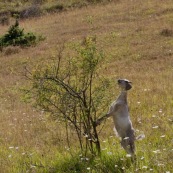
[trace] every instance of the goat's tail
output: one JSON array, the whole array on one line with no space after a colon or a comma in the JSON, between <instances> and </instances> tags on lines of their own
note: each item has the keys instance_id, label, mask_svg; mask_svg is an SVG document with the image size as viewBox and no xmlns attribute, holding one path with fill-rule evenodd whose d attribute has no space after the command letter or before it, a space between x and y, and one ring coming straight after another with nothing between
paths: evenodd
<instances>
[{"instance_id":1,"label":"goat's tail","mask_svg":"<svg viewBox=\"0 0 173 173\"><path fill-rule=\"evenodd\" d=\"M143 140L145 138L145 134L140 134L139 136L135 137L135 140Z\"/></svg>"}]
</instances>

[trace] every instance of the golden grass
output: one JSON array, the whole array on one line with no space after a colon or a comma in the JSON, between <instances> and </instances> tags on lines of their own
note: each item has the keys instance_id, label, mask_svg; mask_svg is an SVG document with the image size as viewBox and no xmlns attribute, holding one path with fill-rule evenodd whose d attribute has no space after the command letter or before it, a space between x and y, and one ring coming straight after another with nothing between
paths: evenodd
<instances>
[{"instance_id":1,"label":"golden grass","mask_svg":"<svg viewBox=\"0 0 173 173\"><path fill-rule=\"evenodd\" d=\"M173 43L173 36L166 37L160 34L163 29L172 29L173 25L172 17L173 15L173 5L171 0L147 0L145 1L139 0L130 1L126 0L118 2L112 2L104 6L98 5L71 10L57 14L51 14L38 18L20 21L20 25L24 28L26 32L34 32L46 36L46 40L35 47L23 49L18 48L19 52L6 53L6 50L0 54L0 135L1 146L0 153L2 159L0 159L2 172L18 172L16 168L20 157L23 158L30 154L34 153L37 157L34 158L39 164L48 165L46 161L55 159L54 152L57 152L57 147L62 153L66 144L64 134L63 128L52 121L47 121L43 114L34 110L30 104L24 104L21 100L21 94L20 89L26 82L22 75L24 66L28 63L32 65L42 62L56 54L57 47L64 42L72 42L81 41L86 35L97 35L98 46L104 50L106 54L106 60L104 66L103 73L113 81L118 78L127 78L133 82L133 88L129 93L130 112L135 129L145 133L147 139L137 142L137 152L141 157L145 157L145 162L139 163L141 167L150 162L155 165L162 164L165 166L161 166L154 172L160 172L173 171L172 161L173 155L172 149L173 111L173 51L172 47ZM107 132L102 132L101 136L102 140L107 140L110 135L114 135L112 130L113 126L111 118L109 119L104 128ZM118 89L115 85L115 88L111 88L110 104L118 93ZM4 34L8 28L7 26L1 26L0 35ZM160 150L161 154L156 155L153 151ZM118 139L113 139L117 144L117 148L121 150L118 145ZM106 144L103 141L102 146Z\"/></svg>"}]
</instances>

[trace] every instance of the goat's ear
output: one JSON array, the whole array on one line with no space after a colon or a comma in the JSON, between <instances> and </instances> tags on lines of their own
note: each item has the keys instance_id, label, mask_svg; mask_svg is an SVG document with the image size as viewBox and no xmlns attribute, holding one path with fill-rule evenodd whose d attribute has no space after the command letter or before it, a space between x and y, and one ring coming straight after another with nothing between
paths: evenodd
<instances>
[{"instance_id":1,"label":"goat's ear","mask_svg":"<svg viewBox=\"0 0 173 173\"><path fill-rule=\"evenodd\" d=\"M130 83L126 83L126 90L130 90L132 87Z\"/></svg>"}]
</instances>

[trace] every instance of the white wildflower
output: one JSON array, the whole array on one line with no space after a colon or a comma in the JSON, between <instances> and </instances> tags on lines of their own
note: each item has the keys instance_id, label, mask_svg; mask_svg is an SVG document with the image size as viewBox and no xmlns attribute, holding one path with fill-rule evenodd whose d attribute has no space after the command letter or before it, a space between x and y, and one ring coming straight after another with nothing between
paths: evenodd
<instances>
[{"instance_id":1,"label":"white wildflower","mask_svg":"<svg viewBox=\"0 0 173 173\"><path fill-rule=\"evenodd\" d=\"M129 137L125 137L125 138L122 139L125 140L129 139Z\"/></svg>"},{"instance_id":2,"label":"white wildflower","mask_svg":"<svg viewBox=\"0 0 173 173\"><path fill-rule=\"evenodd\" d=\"M151 128L156 129L158 128L158 126L154 126Z\"/></svg>"},{"instance_id":3,"label":"white wildflower","mask_svg":"<svg viewBox=\"0 0 173 173\"><path fill-rule=\"evenodd\" d=\"M90 159L88 158L85 157L81 158L81 161L88 161Z\"/></svg>"},{"instance_id":4,"label":"white wildflower","mask_svg":"<svg viewBox=\"0 0 173 173\"><path fill-rule=\"evenodd\" d=\"M112 152L107 152L108 155L112 155Z\"/></svg>"},{"instance_id":5,"label":"white wildflower","mask_svg":"<svg viewBox=\"0 0 173 173\"><path fill-rule=\"evenodd\" d=\"M152 152L156 154L161 152L159 151L161 150L156 150Z\"/></svg>"},{"instance_id":6,"label":"white wildflower","mask_svg":"<svg viewBox=\"0 0 173 173\"><path fill-rule=\"evenodd\" d=\"M141 160L144 160L144 157L142 155Z\"/></svg>"},{"instance_id":7,"label":"white wildflower","mask_svg":"<svg viewBox=\"0 0 173 173\"><path fill-rule=\"evenodd\" d=\"M32 168L36 168L36 166L32 165L30 166L31 170Z\"/></svg>"},{"instance_id":8,"label":"white wildflower","mask_svg":"<svg viewBox=\"0 0 173 173\"><path fill-rule=\"evenodd\" d=\"M126 154L127 159L128 158L132 157L131 154Z\"/></svg>"},{"instance_id":9,"label":"white wildflower","mask_svg":"<svg viewBox=\"0 0 173 173\"><path fill-rule=\"evenodd\" d=\"M140 132L139 129L136 129L136 132Z\"/></svg>"},{"instance_id":10,"label":"white wildflower","mask_svg":"<svg viewBox=\"0 0 173 173\"><path fill-rule=\"evenodd\" d=\"M159 113L162 113L162 109L161 110L160 108Z\"/></svg>"},{"instance_id":11,"label":"white wildflower","mask_svg":"<svg viewBox=\"0 0 173 173\"><path fill-rule=\"evenodd\" d=\"M102 150L107 150L107 148L103 148Z\"/></svg>"},{"instance_id":12,"label":"white wildflower","mask_svg":"<svg viewBox=\"0 0 173 173\"><path fill-rule=\"evenodd\" d=\"M159 137L163 138L167 135L162 135Z\"/></svg>"},{"instance_id":13,"label":"white wildflower","mask_svg":"<svg viewBox=\"0 0 173 173\"><path fill-rule=\"evenodd\" d=\"M142 169L147 169L148 167L147 166L143 166Z\"/></svg>"},{"instance_id":14,"label":"white wildflower","mask_svg":"<svg viewBox=\"0 0 173 173\"><path fill-rule=\"evenodd\" d=\"M86 161L90 160L88 159L90 158L85 158Z\"/></svg>"},{"instance_id":15,"label":"white wildflower","mask_svg":"<svg viewBox=\"0 0 173 173\"><path fill-rule=\"evenodd\" d=\"M86 135L84 135L85 138L89 138L88 137L87 133Z\"/></svg>"}]
</instances>

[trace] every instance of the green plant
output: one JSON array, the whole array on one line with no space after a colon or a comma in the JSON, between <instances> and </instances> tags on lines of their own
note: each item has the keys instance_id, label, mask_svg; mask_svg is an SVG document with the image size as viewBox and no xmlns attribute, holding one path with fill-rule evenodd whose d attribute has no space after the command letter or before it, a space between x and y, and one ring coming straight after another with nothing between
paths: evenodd
<instances>
[{"instance_id":1,"label":"green plant","mask_svg":"<svg viewBox=\"0 0 173 173\"><path fill-rule=\"evenodd\" d=\"M109 80L100 75L99 71L102 63L103 57L103 53L96 48L96 37L87 37L84 41L82 45L78 45L73 47L75 51L75 56L71 56L67 58L62 57L62 53L63 49L59 52L57 62L55 58L54 63L48 62L45 64L38 67L32 74L29 78L31 79L33 85L30 91L31 95L34 99L37 106L41 109L52 114L54 118L66 123L66 128L76 132L76 133L81 149L85 154L89 151L93 154L101 153L100 143L97 129L96 128L96 122L99 116L103 116L103 110L107 104L108 100L106 96L105 91L109 85ZM68 139L68 133L67 136Z\"/></svg>"},{"instance_id":2,"label":"green plant","mask_svg":"<svg viewBox=\"0 0 173 173\"><path fill-rule=\"evenodd\" d=\"M24 29L22 29L19 27L19 23L17 19L15 23L15 24L10 27L8 31L8 33L1 37L0 38L0 43L1 47L6 47L11 45L14 46L30 46L34 45L39 41L44 38L40 36L36 36L34 33L30 32L25 34L24 31Z\"/></svg>"}]
</instances>

